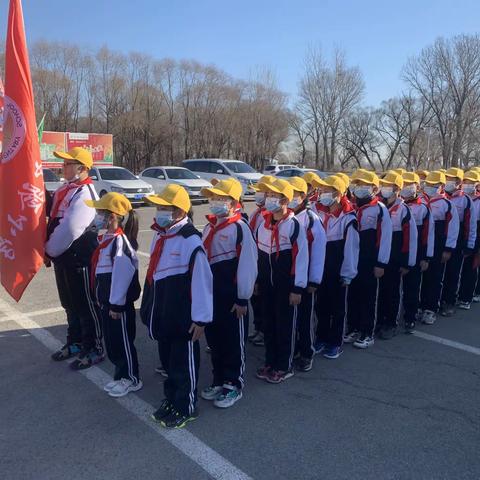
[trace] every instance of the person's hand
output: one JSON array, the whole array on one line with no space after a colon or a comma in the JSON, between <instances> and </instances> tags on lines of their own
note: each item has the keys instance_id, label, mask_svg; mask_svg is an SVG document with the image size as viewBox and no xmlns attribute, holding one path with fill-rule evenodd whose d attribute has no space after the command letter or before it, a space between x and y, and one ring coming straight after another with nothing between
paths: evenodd
<instances>
[{"instance_id":1,"label":"person's hand","mask_svg":"<svg viewBox=\"0 0 480 480\"><path fill-rule=\"evenodd\" d=\"M444 251L442 254L441 263L446 263L450 260L451 256L451 252L447 251Z\"/></svg>"},{"instance_id":2,"label":"person's hand","mask_svg":"<svg viewBox=\"0 0 480 480\"><path fill-rule=\"evenodd\" d=\"M258 296L259 294L259 289L258 284L255 284L254 286L253 295Z\"/></svg>"},{"instance_id":3,"label":"person's hand","mask_svg":"<svg viewBox=\"0 0 480 480\"><path fill-rule=\"evenodd\" d=\"M307 289L307 292L310 294L315 293L317 290L317 288L313 286L309 286Z\"/></svg>"},{"instance_id":4,"label":"person's hand","mask_svg":"<svg viewBox=\"0 0 480 480\"><path fill-rule=\"evenodd\" d=\"M121 319L121 313L119 312L115 312L111 310L109 312L109 316L113 319L117 320Z\"/></svg>"},{"instance_id":5,"label":"person's hand","mask_svg":"<svg viewBox=\"0 0 480 480\"><path fill-rule=\"evenodd\" d=\"M384 273L384 268L378 267L374 267L374 274L375 278L379 279L379 278L383 277Z\"/></svg>"},{"instance_id":6,"label":"person's hand","mask_svg":"<svg viewBox=\"0 0 480 480\"><path fill-rule=\"evenodd\" d=\"M192 341L194 341L194 342L200 339L202 336L204 332L204 326L200 326L195 324L193 322L189 330L189 333L192 334Z\"/></svg>"},{"instance_id":7,"label":"person's hand","mask_svg":"<svg viewBox=\"0 0 480 480\"><path fill-rule=\"evenodd\" d=\"M235 312L238 319L242 318L243 317L247 314L248 308L247 306L242 306L235 304L234 304L231 310L232 313Z\"/></svg>"},{"instance_id":8,"label":"person's hand","mask_svg":"<svg viewBox=\"0 0 480 480\"><path fill-rule=\"evenodd\" d=\"M297 294L292 292L289 296L289 303L291 306L295 306L300 304L301 302L301 294Z\"/></svg>"},{"instance_id":9,"label":"person's hand","mask_svg":"<svg viewBox=\"0 0 480 480\"><path fill-rule=\"evenodd\" d=\"M401 275L401 276L405 276L407 273L408 275L409 269L404 267L400 267L399 271Z\"/></svg>"},{"instance_id":10,"label":"person's hand","mask_svg":"<svg viewBox=\"0 0 480 480\"><path fill-rule=\"evenodd\" d=\"M429 262L425 260L421 260L423 261L420 261L420 270L421 272L425 272L428 268L429 266Z\"/></svg>"}]
</instances>

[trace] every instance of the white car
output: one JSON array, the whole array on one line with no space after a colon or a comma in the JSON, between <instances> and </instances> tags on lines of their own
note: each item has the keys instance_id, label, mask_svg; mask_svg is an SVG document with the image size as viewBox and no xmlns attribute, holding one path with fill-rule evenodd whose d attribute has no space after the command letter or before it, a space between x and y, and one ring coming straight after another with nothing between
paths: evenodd
<instances>
[{"instance_id":1,"label":"white car","mask_svg":"<svg viewBox=\"0 0 480 480\"><path fill-rule=\"evenodd\" d=\"M139 205L144 203L144 196L154 194L152 186L139 179L128 170L122 167L108 166L95 166L89 171L89 175L92 179L96 190L100 197L109 192L117 192L126 196L133 205Z\"/></svg>"},{"instance_id":2,"label":"white car","mask_svg":"<svg viewBox=\"0 0 480 480\"><path fill-rule=\"evenodd\" d=\"M280 165L268 165L264 168L263 173L266 175L275 175L280 172L286 169L299 168L293 165L288 165L282 164Z\"/></svg>"},{"instance_id":3,"label":"white car","mask_svg":"<svg viewBox=\"0 0 480 480\"><path fill-rule=\"evenodd\" d=\"M45 187L45 188L49 193L53 195L53 194L58 188L64 184L59 178L51 169L47 168L43 168L43 176Z\"/></svg>"},{"instance_id":4,"label":"white car","mask_svg":"<svg viewBox=\"0 0 480 480\"><path fill-rule=\"evenodd\" d=\"M156 193L159 193L167 184L172 183L178 184L184 187L187 191L192 201L207 201L200 193L201 189L211 187L211 183L195 174L186 168L174 166L163 166L161 167L151 167L144 170L138 177L151 185Z\"/></svg>"},{"instance_id":5,"label":"white car","mask_svg":"<svg viewBox=\"0 0 480 480\"><path fill-rule=\"evenodd\" d=\"M249 165L243 161L223 159L189 159L182 162L183 166L192 171L199 176L210 181L214 178L220 180L232 177L236 179L242 184L243 190L243 195L254 195L255 191L250 187L257 182L263 176L255 170Z\"/></svg>"}]
</instances>

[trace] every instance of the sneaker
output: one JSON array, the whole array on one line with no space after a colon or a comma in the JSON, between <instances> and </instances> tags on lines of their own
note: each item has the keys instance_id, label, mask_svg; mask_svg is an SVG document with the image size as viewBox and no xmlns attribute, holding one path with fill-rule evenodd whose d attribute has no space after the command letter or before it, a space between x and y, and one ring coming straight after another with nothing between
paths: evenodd
<instances>
[{"instance_id":1,"label":"sneaker","mask_svg":"<svg viewBox=\"0 0 480 480\"><path fill-rule=\"evenodd\" d=\"M109 392L114 388L119 381L120 380L114 380L112 381L111 381L104 386L103 390L108 393Z\"/></svg>"},{"instance_id":2,"label":"sneaker","mask_svg":"<svg viewBox=\"0 0 480 480\"><path fill-rule=\"evenodd\" d=\"M422 319L424 313L423 310L419 309L418 309L417 313L415 314L415 318L418 322L419 321Z\"/></svg>"},{"instance_id":3,"label":"sneaker","mask_svg":"<svg viewBox=\"0 0 480 480\"><path fill-rule=\"evenodd\" d=\"M337 359L343 352L342 348L338 346L333 346L335 347L327 347L324 353L323 354L324 357L328 359Z\"/></svg>"},{"instance_id":4,"label":"sneaker","mask_svg":"<svg viewBox=\"0 0 480 480\"><path fill-rule=\"evenodd\" d=\"M62 361L78 355L81 351L81 346L77 342L72 344L67 344L63 345L60 349L51 355L52 360L57 361Z\"/></svg>"},{"instance_id":5,"label":"sneaker","mask_svg":"<svg viewBox=\"0 0 480 480\"><path fill-rule=\"evenodd\" d=\"M201 396L203 399L211 401L211 400L215 400L222 394L223 390L222 386L211 386L204 388L201 392Z\"/></svg>"},{"instance_id":6,"label":"sneaker","mask_svg":"<svg viewBox=\"0 0 480 480\"><path fill-rule=\"evenodd\" d=\"M318 341L317 339L314 344L314 348L315 354L319 354L323 351L324 351L327 346L328 345L324 342Z\"/></svg>"},{"instance_id":7,"label":"sneaker","mask_svg":"<svg viewBox=\"0 0 480 480\"><path fill-rule=\"evenodd\" d=\"M436 320L436 316L434 312L429 310L425 310L423 314L423 316L421 320L423 324L429 325L433 325L434 324Z\"/></svg>"},{"instance_id":8,"label":"sneaker","mask_svg":"<svg viewBox=\"0 0 480 480\"><path fill-rule=\"evenodd\" d=\"M228 408L232 406L239 400L242 398L242 390L237 388L232 385L227 384L223 386L223 390L220 396L217 397L214 401L214 406L220 408Z\"/></svg>"},{"instance_id":9,"label":"sneaker","mask_svg":"<svg viewBox=\"0 0 480 480\"><path fill-rule=\"evenodd\" d=\"M353 330L344 335L343 340L344 343L353 343L360 338L361 335L359 331L357 330Z\"/></svg>"},{"instance_id":10,"label":"sneaker","mask_svg":"<svg viewBox=\"0 0 480 480\"><path fill-rule=\"evenodd\" d=\"M396 336L397 332L397 328L395 327L390 327L386 326L388 327L383 327L379 332L379 337L384 340L387 340L391 339Z\"/></svg>"},{"instance_id":11,"label":"sneaker","mask_svg":"<svg viewBox=\"0 0 480 480\"><path fill-rule=\"evenodd\" d=\"M163 366L164 365L160 365L155 368L155 372L166 378L168 378L168 374L166 370Z\"/></svg>"},{"instance_id":12,"label":"sneaker","mask_svg":"<svg viewBox=\"0 0 480 480\"><path fill-rule=\"evenodd\" d=\"M372 336L368 336L364 334L362 334L358 339L353 342L353 346L360 349L366 349L374 345L374 337Z\"/></svg>"},{"instance_id":13,"label":"sneaker","mask_svg":"<svg viewBox=\"0 0 480 480\"><path fill-rule=\"evenodd\" d=\"M258 368L256 372L256 377L263 380L267 380L267 379L270 375L272 371L272 367L268 366L264 366L259 368Z\"/></svg>"},{"instance_id":14,"label":"sneaker","mask_svg":"<svg viewBox=\"0 0 480 480\"><path fill-rule=\"evenodd\" d=\"M265 345L264 340L264 335L262 332L258 332L257 336L256 337L252 339L252 344L255 346L263 346Z\"/></svg>"},{"instance_id":15,"label":"sneaker","mask_svg":"<svg viewBox=\"0 0 480 480\"><path fill-rule=\"evenodd\" d=\"M211 348L207 345L205 348L205 352L208 354L211 354Z\"/></svg>"},{"instance_id":16,"label":"sneaker","mask_svg":"<svg viewBox=\"0 0 480 480\"><path fill-rule=\"evenodd\" d=\"M442 316L449 317L455 314L455 308L453 305L444 303L441 308L440 313Z\"/></svg>"},{"instance_id":17,"label":"sneaker","mask_svg":"<svg viewBox=\"0 0 480 480\"><path fill-rule=\"evenodd\" d=\"M408 334L413 334L415 329L415 322L405 322L405 333Z\"/></svg>"},{"instance_id":18,"label":"sneaker","mask_svg":"<svg viewBox=\"0 0 480 480\"><path fill-rule=\"evenodd\" d=\"M474 303L480 303L480 295L474 295L472 300L473 300Z\"/></svg>"},{"instance_id":19,"label":"sneaker","mask_svg":"<svg viewBox=\"0 0 480 480\"><path fill-rule=\"evenodd\" d=\"M77 359L70 364L70 368L74 370L83 370L89 368L94 365L101 362L105 359L105 354L101 351L94 349L87 352L84 351L79 354Z\"/></svg>"},{"instance_id":20,"label":"sneaker","mask_svg":"<svg viewBox=\"0 0 480 480\"><path fill-rule=\"evenodd\" d=\"M170 402L166 399L164 399L161 404L159 408L153 413L152 412L151 418L156 422L160 423L162 419L166 417L170 413L173 408L173 407Z\"/></svg>"},{"instance_id":21,"label":"sneaker","mask_svg":"<svg viewBox=\"0 0 480 480\"><path fill-rule=\"evenodd\" d=\"M309 359L304 357L299 357L296 363L296 368L298 371L305 372L312 370L313 364L313 358Z\"/></svg>"},{"instance_id":22,"label":"sneaker","mask_svg":"<svg viewBox=\"0 0 480 480\"><path fill-rule=\"evenodd\" d=\"M136 382L129 379L122 378L112 389L108 392L109 396L117 398L125 396L129 393L139 391L143 386L143 382L140 380Z\"/></svg>"},{"instance_id":23,"label":"sneaker","mask_svg":"<svg viewBox=\"0 0 480 480\"><path fill-rule=\"evenodd\" d=\"M253 332L248 335L248 340L252 341L259 333L261 333L260 331L254 330Z\"/></svg>"},{"instance_id":24,"label":"sneaker","mask_svg":"<svg viewBox=\"0 0 480 480\"><path fill-rule=\"evenodd\" d=\"M283 371L277 371L271 370L270 374L266 379L267 382L274 384L278 384L294 376L294 372L293 370Z\"/></svg>"},{"instance_id":25,"label":"sneaker","mask_svg":"<svg viewBox=\"0 0 480 480\"><path fill-rule=\"evenodd\" d=\"M170 412L166 416L162 418L160 422L162 426L166 428L177 429L185 427L186 424L198 418L198 411L196 410L191 414L183 415L176 411L172 408Z\"/></svg>"},{"instance_id":26,"label":"sneaker","mask_svg":"<svg viewBox=\"0 0 480 480\"><path fill-rule=\"evenodd\" d=\"M471 306L471 302L459 301L457 303L458 308L465 310L470 310Z\"/></svg>"}]
</instances>

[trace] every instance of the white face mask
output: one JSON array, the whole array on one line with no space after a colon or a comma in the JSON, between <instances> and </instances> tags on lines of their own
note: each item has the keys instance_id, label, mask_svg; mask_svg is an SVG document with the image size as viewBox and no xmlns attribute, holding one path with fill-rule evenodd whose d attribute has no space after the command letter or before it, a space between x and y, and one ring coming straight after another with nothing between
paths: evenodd
<instances>
[{"instance_id":1,"label":"white face mask","mask_svg":"<svg viewBox=\"0 0 480 480\"><path fill-rule=\"evenodd\" d=\"M473 184L464 184L463 186L463 190L467 195L471 195L475 193L476 189L475 185Z\"/></svg>"},{"instance_id":2,"label":"white face mask","mask_svg":"<svg viewBox=\"0 0 480 480\"><path fill-rule=\"evenodd\" d=\"M156 213L155 220L157 224L158 225L162 228L166 228L170 226L173 222L172 212L167 210L158 210Z\"/></svg>"},{"instance_id":3,"label":"white face mask","mask_svg":"<svg viewBox=\"0 0 480 480\"><path fill-rule=\"evenodd\" d=\"M255 195L255 202L258 207L263 206L265 203L265 193L261 192L256 192Z\"/></svg>"},{"instance_id":4,"label":"white face mask","mask_svg":"<svg viewBox=\"0 0 480 480\"><path fill-rule=\"evenodd\" d=\"M414 185L408 185L403 188L400 193L403 198L410 198L416 195L416 186Z\"/></svg>"},{"instance_id":5,"label":"white face mask","mask_svg":"<svg viewBox=\"0 0 480 480\"><path fill-rule=\"evenodd\" d=\"M274 212L279 211L281 207L279 198L271 197L267 197L265 202L265 206L266 210L270 212Z\"/></svg>"},{"instance_id":6,"label":"white face mask","mask_svg":"<svg viewBox=\"0 0 480 480\"><path fill-rule=\"evenodd\" d=\"M393 187L389 187L385 186L386 187L381 187L380 192L383 198L388 199L392 197L393 193Z\"/></svg>"},{"instance_id":7,"label":"white face mask","mask_svg":"<svg viewBox=\"0 0 480 480\"><path fill-rule=\"evenodd\" d=\"M424 188L424 193L429 197L433 197L439 193L439 187L437 186L432 186L426 185Z\"/></svg>"},{"instance_id":8,"label":"white face mask","mask_svg":"<svg viewBox=\"0 0 480 480\"><path fill-rule=\"evenodd\" d=\"M291 202L288 203L288 208L292 209L296 209L297 208L301 205L302 201L300 197L294 197Z\"/></svg>"},{"instance_id":9,"label":"white face mask","mask_svg":"<svg viewBox=\"0 0 480 480\"><path fill-rule=\"evenodd\" d=\"M108 220L106 215L104 214L97 213L93 221L95 227L97 231L97 232L103 229L106 229L107 227Z\"/></svg>"},{"instance_id":10,"label":"white face mask","mask_svg":"<svg viewBox=\"0 0 480 480\"><path fill-rule=\"evenodd\" d=\"M328 207L334 204L335 202L335 198L333 193L321 193L319 197L319 202L324 206Z\"/></svg>"},{"instance_id":11,"label":"white face mask","mask_svg":"<svg viewBox=\"0 0 480 480\"><path fill-rule=\"evenodd\" d=\"M455 181L447 181L445 187L445 191L448 193L452 193L456 190L457 186Z\"/></svg>"},{"instance_id":12,"label":"white face mask","mask_svg":"<svg viewBox=\"0 0 480 480\"><path fill-rule=\"evenodd\" d=\"M218 216L224 216L228 214L229 210L229 206L228 202L212 200L209 205L210 210L213 215Z\"/></svg>"},{"instance_id":13,"label":"white face mask","mask_svg":"<svg viewBox=\"0 0 480 480\"><path fill-rule=\"evenodd\" d=\"M373 188L369 186L363 185L358 185L353 188L353 193L355 197L359 199L363 199L368 198L373 196Z\"/></svg>"}]
</instances>

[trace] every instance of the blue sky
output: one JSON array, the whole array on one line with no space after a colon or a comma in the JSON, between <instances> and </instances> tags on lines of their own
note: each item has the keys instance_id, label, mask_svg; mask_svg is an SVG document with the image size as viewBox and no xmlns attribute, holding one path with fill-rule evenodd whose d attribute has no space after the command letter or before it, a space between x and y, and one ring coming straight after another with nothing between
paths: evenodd
<instances>
[{"instance_id":1,"label":"blue sky","mask_svg":"<svg viewBox=\"0 0 480 480\"><path fill-rule=\"evenodd\" d=\"M91 49L104 45L122 52L139 51L157 58L194 59L204 63L214 64L237 77L248 78L251 72L264 65L275 73L280 88L294 98L302 68L302 63L308 46L320 46L327 55L336 47L344 48L349 63L360 66L366 82L366 104L376 105L382 100L398 94L403 88L399 72L407 59L440 36L448 37L461 33L474 33L480 29L480 0L404 0L400 1L354 0L195 0L61 0L23 0L28 40L44 39L68 41ZM0 0L0 35L5 36L8 0Z\"/></svg>"}]
</instances>

